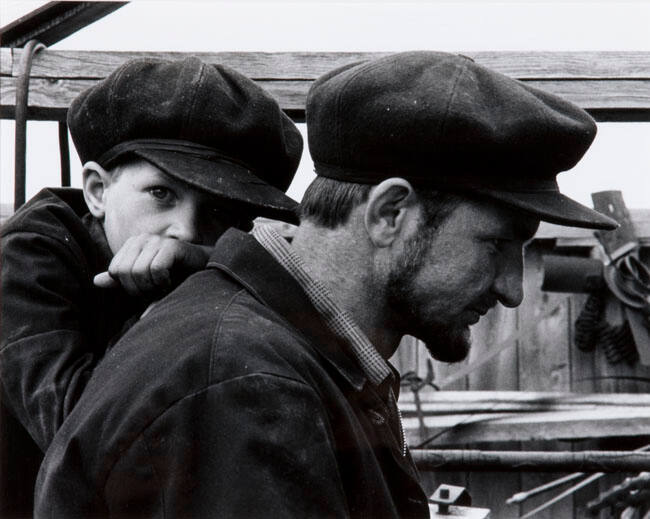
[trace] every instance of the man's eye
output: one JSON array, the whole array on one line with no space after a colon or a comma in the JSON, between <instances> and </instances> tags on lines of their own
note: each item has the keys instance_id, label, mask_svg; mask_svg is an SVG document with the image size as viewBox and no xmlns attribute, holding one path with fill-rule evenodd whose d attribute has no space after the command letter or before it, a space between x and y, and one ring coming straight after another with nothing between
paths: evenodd
<instances>
[{"instance_id":1,"label":"man's eye","mask_svg":"<svg viewBox=\"0 0 650 519\"><path fill-rule=\"evenodd\" d=\"M503 249L505 241L506 240L495 238L490 240L490 244L494 250L499 252Z\"/></svg>"}]
</instances>

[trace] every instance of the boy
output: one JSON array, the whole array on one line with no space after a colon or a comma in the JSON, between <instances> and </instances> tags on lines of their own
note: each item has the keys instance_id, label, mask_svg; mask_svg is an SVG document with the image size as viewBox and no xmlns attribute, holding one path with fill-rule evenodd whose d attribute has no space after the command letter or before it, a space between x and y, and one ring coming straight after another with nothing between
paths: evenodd
<instances>
[{"instance_id":1,"label":"boy","mask_svg":"<svg viewBox=\"0 0 650 519\"><path fill-rule=\"evenodd\" d=\"M206 65L194 57L181 61L135 60L127 63L73 101L68 113L68 125L83 165L83 192L73 189L44 189L7 221L2 230L2 286L0 368L2 399L2 513L28 512L38 465L52 438L77 401L94 367L131 321L135 320L147 306L189 274L206 266L207 250L230 225L250 230L253 218L260 215L294 222L296 203L284 194L295 173L302 149L302 137L274 100L255 83L227 67Z\"/></svg>"}]
</instances>

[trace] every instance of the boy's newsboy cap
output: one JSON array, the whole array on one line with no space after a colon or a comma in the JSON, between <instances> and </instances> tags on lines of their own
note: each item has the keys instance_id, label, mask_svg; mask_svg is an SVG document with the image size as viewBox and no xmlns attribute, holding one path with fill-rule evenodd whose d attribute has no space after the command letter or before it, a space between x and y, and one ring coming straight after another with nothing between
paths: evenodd
<instances>
[{"instance_id":1,"label":"boy's newsboy cap","mask_svg":"<svg viewBox=\"0 0 650 519\"><path fill-rule=\"evenodd\" d=\"M553 223L589 228L612 229L617 226L615 221L561 194L555 178L558 173L572 168L588 149L596 134L596 124L585 111L564 100L484 67L463 56L431 51L416 51L390 55L376 60L341 67L319 78L310 88L306 107L309 147L318 175L344 181L375 184L389 177L402 177L431 188L472 193L494 199Z\"/></svg>"},{"instance_id":2,"label":"boy's newsboy cap","mask_svg":"<svg viewBox=\"0 0 650 519\"><path fill-rule=\"evenodd\" d=\"M135 155L150 162L171 176L197 188L242 205L242 209L254 216L260 215L294 222L297 203L284 193L293 179L302 151L302 137L292 121L284 114L275 100L251 80L224 65L209 65L196 58L188 58L181 61L138 59L125 63L103 80L78 96L70 106L67 119L71 134L82 162L95 161L108 169L127 154Z\"/></svg>"}]
</instances>

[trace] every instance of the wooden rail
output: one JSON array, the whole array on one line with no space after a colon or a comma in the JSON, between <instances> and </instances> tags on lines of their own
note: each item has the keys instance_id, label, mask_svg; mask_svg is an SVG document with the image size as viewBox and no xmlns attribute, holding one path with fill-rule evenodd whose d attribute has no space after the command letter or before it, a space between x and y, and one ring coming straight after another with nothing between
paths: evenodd
<instances>
[{"instance_id":1,"label":"wooden rail","mask_svg":"<svg viewBox=\"0 0 650 519\"><path fill-rule=\"evenodd\" d=\"M563 96L588 110L599 120L650 121L650 52L462 52L480 63L526 82L531 85ZM108 74L123 62L136 57L155 57L169 59L181 59L189 53L159 52L126 52L58 51L47 50L38 54L34 59L30 84L29 117L33 119L59 120L64 118L68 106L76 95ZM303 119L306 94L314 79L337 66L381 56L387 53L370 53L284 52L274 53L252 52L194 53L208 63L221 63L232 67L255 80L275 97L284 109L297 120ZM0 118L14 118L16 81L22 49L0 49Z\"/></svg>"},{"instance_id":2,"label":"wooden rail","mask_svg":"<svg viewBox=\"0 0 650 519\"><path fill-rule=\"evenodd\" d=\"M428 391L419 393L419 404L411 392L404 392L399 403L407 439L411 445L418 445L426 438L435 438L426 447L482 442L510 442L548 440L646 436L650 434L650 394L585 394L550 392L502 391Z\"/></svg>"},{"instance_id":3,"label":"wooden rail","mask_svg":"<svg viewBox=\"0 0 650 519\"><path fill-rule=\"evenodd\" d=\"M604 451L561 452L537 451L490 451L468 450L412 450L411 454L415 463L420 470L438 471L443 470L455 470L525 472L571 472L575 471L586 472L615 472L646 471L650 470L650 452Z\"/></svg>"}]
</instances>

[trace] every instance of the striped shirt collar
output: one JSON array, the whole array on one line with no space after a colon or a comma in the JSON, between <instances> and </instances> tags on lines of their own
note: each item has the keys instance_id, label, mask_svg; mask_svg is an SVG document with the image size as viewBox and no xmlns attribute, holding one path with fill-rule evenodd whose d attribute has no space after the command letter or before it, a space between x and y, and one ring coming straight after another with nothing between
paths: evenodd
<instances>
[{"instance_id":1,"label":"striped shirt collar","mask_svg":"<svg viewBox=\"0 0 650 519\"><path fill-rule=\"evenodd\" d=\"M330 291L320 282L310 276L301 257L292 248L289 243L268 225L256 225L251 233L257 240L289 273L302 288L333 334L348 344L352 353L359 363L363 371L373 385L378 386L387 380L392 380L394 375L389 365L379 353L348 312L341 308L334 299Z\"/></svg>"}]
</instances>

